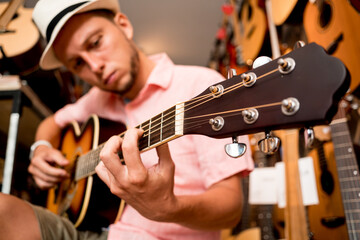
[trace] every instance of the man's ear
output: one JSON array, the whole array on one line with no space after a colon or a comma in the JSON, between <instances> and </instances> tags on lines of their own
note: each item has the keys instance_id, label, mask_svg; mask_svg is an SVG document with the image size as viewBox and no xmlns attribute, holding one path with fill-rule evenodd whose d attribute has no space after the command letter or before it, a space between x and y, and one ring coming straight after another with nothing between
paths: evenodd
<instances>
[{"instance_id":1,"label":"man's ear","mask_svg":"<svg viewBox=\"0 0 360 240\"><path fill-rule=\"evenodd\" d=\"M132 25L127 17L127 16L122 13L116 13L116 14L114 17L114 21L117 26L121 28L124 33L127 37L128 39L132 39L133 37L133 29Z\"/></svg>"}]
</instances>

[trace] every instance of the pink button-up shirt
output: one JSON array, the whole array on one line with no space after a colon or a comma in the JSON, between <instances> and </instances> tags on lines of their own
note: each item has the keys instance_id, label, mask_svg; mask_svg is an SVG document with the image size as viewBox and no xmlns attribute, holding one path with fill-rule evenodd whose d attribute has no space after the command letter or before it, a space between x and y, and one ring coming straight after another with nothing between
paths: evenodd
<instances>
[{"instance_id":1,"label":"pink button-up shirt","mask_svg":"<svg viewBox=\"0 0 360 240\"><path fill-rule=\"evenodd\" d=\"M174 65L170 59L164 54L159 54L150 57L156 64L145 86L134 100L127 103L118 95L100 90L94 87L84 96L75 103L64 107L55 114L55 120L60 126L64 126L72 120L83 122L93 113L108 119L125 123L130 127L134 127L180 102L188 100L200 93L215 83L225 79L215 71L202 67ZM224 145L231 142L231 139L214 139L199 135L186 135L169 142L169 147L175 166L175 181L174 192L178 195L202 193L213 184L240 172L246 174L254 168L250 150L242 158L234 159L227 156L224 151ZM143 240L162 239L208 239L220 239L220 231L201 231L190 229L180 225L171 223L161 223L149 220L140 215L135 209L127 205L121 218L118 222L110 226L109 239L139 239ZM157 163L158 159L155 149L141 153L144 166L149 167ZM249 144L247 136L240 136L239 141Z\"/></svg>"}]
</instances>

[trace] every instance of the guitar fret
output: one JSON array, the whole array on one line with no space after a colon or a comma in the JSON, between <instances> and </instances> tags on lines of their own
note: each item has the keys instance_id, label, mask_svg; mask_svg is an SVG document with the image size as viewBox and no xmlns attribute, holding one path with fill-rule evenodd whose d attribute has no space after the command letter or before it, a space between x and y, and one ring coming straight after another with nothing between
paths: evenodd
<instances>
[{"instance_id":1,"label":"guitar fret","mask_svg":"<svg viewBox=\"0 0 360 240\"><path fill-rule=\"evenodd\" d=\"M358 177L346 177L348 178L343 178L338 181L340 182L345 182L354 181L358 179Z\"/></svg>"},{"instance_id":2,"label":"guitar fret","mask_svg":"<svg viewBox=\"0 0 360 240\"><path fill-rule=\"evenodd\" d=\"M161 117L160 132L160 143L162 140L162 136L163 132L162 134L163 126L163 113L161 113Z\"/></svg>"},{"instance_id":3,"label":"guitar fret","mask_svg":"<svg viewBox=\"0 0 360 240\"><path fill-rule=\"evenodd\" d=\"M151 119L149 120L148 135L148 148L151 144Z\"/></svg>"},{"instance_id":4,"label":"guitar fret","mask_svg":"<svg viewBox=\"0 0 360 240\"><path fill-rule=\"evenodd\" d=\"M161 114L159 114L151 119L152 127L151 131L152 133L152 137L151 135L149 143L150 142L149 146L151 146L157 143L161 142L161 132L160 134L161 128Z\"/></svg>"},{"instance_id":5,"label":"guitar fret","mask_svg":"<svg viewBox=\"0 0 360 240\"><path fill-rule=\"evenodd\" d=\"M343 199L343 202L348 203L360 203L360 200L358 199Z\"/></svg>"},{"instance_id":6,"label":"guitar fret","mask_svg":"<svg viewBox=\"0 0 360 240\"><path fill-rule=\"evenodd\" d=\"M355 209L351 210L343 210L346 212L356 213L360 213L360 209Z\"/></svg>"},{"instance_id":7,"label":"guitar fret","mask_svg":"<svg viewBox=\"0 0 360 240\"><path fill-rule=\"evenodd\" d=\"M348 143L342 143L344 144L340 144L334 147L336 148L340 148L341 149L346 147L351 148L352 146Z\"/></svg>"},{"instance_id":8,"label":"guitar fret","mask_svg":"<svg viewBox=\"0 0 360 240\"><path fill-rule=\"evenodd\" d=\"M350 187L351 188L347 188L343 190L344 193L348 192L352 192L353 193L355 191L360 191L360 188ZM358 196L360 197L359 193Z\"/></svg>"},{"instance_id":9,"label":"guitar fret","mask_svg":"<svg viewBox=\"0 0 360 240\"><path fill-rule=\"evenodd\" d=\"M344 171L348 172L348 170L354 170L355 171L357 167L358 166L352 165L344 165L346 166L337 167L338 171Z\"/></svg>"}]
</instances>

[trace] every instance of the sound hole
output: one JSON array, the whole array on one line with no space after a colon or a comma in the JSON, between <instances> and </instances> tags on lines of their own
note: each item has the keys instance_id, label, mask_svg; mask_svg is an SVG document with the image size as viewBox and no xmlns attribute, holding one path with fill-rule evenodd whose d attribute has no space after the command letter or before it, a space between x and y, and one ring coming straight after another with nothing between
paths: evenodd
<instances>
[{"instance_id":1,"label":"sound hole","mask_svg":"<svg viewBox=\"0 0 360 240\"><path fill-rule=\"evenodd\" d=\"M326 28L330 22L332 17L332 8L328 1L327 1L323 3L322 10L320 14L320 25L322 28Z\"/></svg>"}]
</instances>

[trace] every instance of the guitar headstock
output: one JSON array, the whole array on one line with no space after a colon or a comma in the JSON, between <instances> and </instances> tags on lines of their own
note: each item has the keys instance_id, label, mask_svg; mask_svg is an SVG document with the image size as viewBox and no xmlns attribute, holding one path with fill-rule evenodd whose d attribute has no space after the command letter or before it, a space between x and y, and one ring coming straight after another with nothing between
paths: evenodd
<instances>
[{"instance_id":1,"label":"guitar headstock","mask_svg":"<svg viewBox=\"0 0 360 240\"><path fill-rule=\"evenodd\" d=\"M337 58L327 55L323 48L314 43L295 50L262 66L214 85L189 101L185 102L184 121L184 134L200 134L216 138L221 138L279 129L306 127L329 123L336 113L338 103L348 90L350 83L350 77L344 64Z\"/></svg>"}]
</instances>

